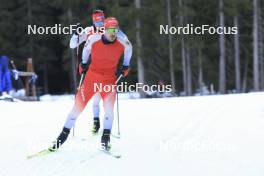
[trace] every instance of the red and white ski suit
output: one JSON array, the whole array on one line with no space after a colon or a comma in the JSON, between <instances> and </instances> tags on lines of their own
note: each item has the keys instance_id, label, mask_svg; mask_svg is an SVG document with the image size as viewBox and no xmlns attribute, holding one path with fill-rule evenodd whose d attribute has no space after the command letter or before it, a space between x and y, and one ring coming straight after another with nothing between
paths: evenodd
<instances>
[{"instance_id":1,"label":"red and white ski suit","mask_svg":"<svg viewBox=\"0 0 264 176\"><path fill-rule=\"evenodd\" d=\"M132 46L128 39L117 35L117 39L111 43L106 43L102 38L105 36L98 34L94 34L89 36L84 47L82 55L82 62L87 63L89 59L91 59L91 63L84 79L83 83L81 87L78 91L76 96L75 103L73 108L69 114L64 127L71 129L79 115L84 109L89 100L93 97L93 95L99 91L96 89L95 85L101 85L101 87L115 85L116 77L116 72L119 61L122 55L124 54L124 58L123 63L124 66L129 66L130 61L132 54ZM105 113L104 125L104 129L112 129L113 114L113 110L115 101L116 93L114 88L112 91L110 91L103 89L99 92L103 100L104 111Z\"/></svg>"}]
</instances>

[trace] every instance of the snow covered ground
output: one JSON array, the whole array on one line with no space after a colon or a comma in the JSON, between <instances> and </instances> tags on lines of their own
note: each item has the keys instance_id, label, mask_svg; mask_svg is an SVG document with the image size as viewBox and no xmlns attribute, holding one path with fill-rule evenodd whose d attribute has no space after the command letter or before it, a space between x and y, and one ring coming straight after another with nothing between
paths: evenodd
<instances>
[{"instance_id":1,"label":"snow covered ground","mask_svg":"<svg viewBox=\"0 0 264 176\"><path fill-rule=\"evenodd\" d=\"M75 137L71 136L60 151L49 155L28 160L26 156L47 147L57 136L61 130L67 115L73 104L72 98L65 98L55 101L31 102L0 102L0 119L1 123L0 132L1 147L0 154L0 176L82 176L133 176L137 175L148 176L175 175L186 176L264 176L264 93L242 94L218 96L191 97L179 98L120 100L121 139L112 138L113 150L122 154L122 159L117 159L101 153L97 149L101 136L91 137L92 117L90 103L77 121L75 133ZM116 135L116 119L112 133Z\"/></svg>"}]
</instances>

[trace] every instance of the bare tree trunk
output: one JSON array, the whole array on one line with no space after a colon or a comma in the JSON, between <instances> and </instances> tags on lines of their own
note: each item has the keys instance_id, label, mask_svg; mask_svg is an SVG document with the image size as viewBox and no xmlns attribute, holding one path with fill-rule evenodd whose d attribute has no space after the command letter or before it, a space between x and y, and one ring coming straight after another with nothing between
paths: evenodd
<instances>
[{"instance_id":1,"label":"bare tree trunk","mask_svg":"<svg viewBox=\"0 0 264 176\"><path fill-rule=\"evenodd\" d=\"M260 67L260 84L261 90L264 90L264 55L263 57L264 52L263 49L264 51L263 38L263 33L261 32L259 32L260 42L259 41L259 46L260 50L259 51Z\"/></svg>"},{"instance_id":2,"label":"bare tree trunk","mask_svg":"<svg viewBox=\"0 0 264 176\"><path fill-rule=\"evenodd\" d=\"M187 80L186 65L186 56L185 45L185 41L183 35L181 38L181 54L182 66L183 82L183 87L185 94L187 91Z\"/></svg>"},{"instance_id":3,"label":"bare tree trunk","mask_svg":"<svg viewBox=\"0 0 264 176\"><path fill-rule=\"evenodd\" d=\"M258 9L258 0L254 0L253 3L253 36L253 67L254 85L254 89L255 91L259 91L259 59L258 42Z\"/></svg>"},{"instance_id":4,"label":"bare tree trunk","mask_svg":"<svg viewBox=\"0 0 264 176\"><path fill-rule=\"evenodd\" d=\"M145 84L144 73L144 67L143 62L141 56L141 52L142 44L140 32L141 28L141 22L139 17L137 17L136 22L136 55L137 59L138 75L138 82L141 83ZM141 7L141 0L135 0L134 2L137 10L140 11ZM140 91L140 95L141 97L145 97L145 93L142 91Z\"/></svg>"},{"instance_id":5,"label":"bare tree trunk","mask_svg":"<svg viewBox=\"0 0 264 176\"><path fill-rule=\"evenodd\" d=\"M245 93L247 88L247 84L248 70L248 59L246 58L244 67L243 82L242 88L242 92Z\"/></svg>"},{"instance_id":6,"label":"bare tree trunk","mask_svg":"<svg viewBox=\"0 0 264 176\"><path fill-rule=\"evenodd\" d=\"M226 91L226 81L225 62L225 36L224 34L220 34L219 39L219 47L220 52L219 69L219 89L220 93L224 94ZM223 0L219 0L219 18L220 23L219 25L220 27L224 27L224 17L223 4Z\"/></svg>"},{"instance_id":7,"label":"bare tree trunk","mask_svg":"<svg viewBox=\"0 0 264 176\"><path fill-rule=\"evenodd\" d=\"M259 34L259 53L260 69L260 86L261 90L264 90L264 57L263 53L264 55L263 34L264 30L263 29L263 24L264 26L263 22L261 7L262 4L259 2L258 6L259 18L259 32L258 30Z\"/></svg>"},{"instance_id":8,"label":"bare tree trunk","mask_svg":"<svg viewBox=\"0 0 264 176\"><path fill-rule=\"evenodd\" d=\"M241 80L240 63L240 50L239 31L238 29L238 34L234 35L234 41L235 57L235 72L236 88L236 92L241 92ZM234 19L234 27L238 27L236 28L239 29L238 22L238 16L235 16Z\"/></svg>"},{"instance_id":9,"label":"bare tree trunk","mask_svg":"<svg viewBox=\"0 0 264 176\"><path fill-rule=\"evenodd\" d=\"M203 94L203 63L202 59L201 48L199 48L198 51L198 63L199 61L198 65L198 69L199 79L198 77L199 81L199 89L202 96Z\"/></svg>"},{"instance_id":10,"label":"bare tree trunk","mask_svg":"<svg viewBox=\"0 0 264 176\"><path fill-rule=\"evenodd\" d=\"M186 50L186 60L187 76L187 95L190 96L192 95L192 66L190 53L190 49L189 45L187 45Z\"/></svg>"},{"instance_id":11,"label":"bare tree trunk","mask_svg":"<svg viewBox=\"0 0 264 176\"><path fill-rule=\"evenodd\" d=\"M28 9L27 14L28 20L28 24L32 25L33 24L32 21L32 5L31 0L27 0L27 11ZM33 58L34 56L33 43L32 39L32 35L28 35L29 39L29 47L30 57Z\"/></svg>"},{"instance_id":12,"label":"bare tree trunk","mask_svg":"<svg viewBox=\"0 0 264 176\"><path fill-rule=\"evenodd\" d=\"M187 79L186 64L186 58L185 45L185 41L184 36L185 35L181 34L181 53L182 67L183 83L183 88L186 95L187 93ZM180 18L180 26L183 26L184 21L183 17L183 13L181 11ZM179 9L183 9L183 7L182 0L180 0L178 1L179 5Z\"/></svg>"},{"instance_id":13,"label":"bare tree trunk","mask_svg":"<svg viewBox=\"0 0 264 176\"><path fill-rule=\"evenodd\" d=\"M172 34L170 34L168 35L169 39L169 53L170 69L170 76L172 88L172 93L174 96L176 91L175 84L174 67L174 59L173 55L172 40ZM168 26L170 27L172 26L171 13L171 5L170 0L165 1L167 2L167 10Z\"/></svg>"},{"instance_id":14,"label":"bare tree trunk","mask_svg":"<svg viewBox=\"0 0 264 176\"><path fill-rule=\"evenodd\" d=\"M73 49L70 49L71 65L71 71L70 78L71 82L70 87L72 92L73 92L74 94L77 89L77 76L76 78L77 74L77 64L76 62L78 58L77 59L77 54L76 56ZM72 18L71 0L68 0L68 12L67 10L68 23L71 24L72 20L73 16ZM78 50L78 47L77 48Z\"/></svg>"}]
</instances>

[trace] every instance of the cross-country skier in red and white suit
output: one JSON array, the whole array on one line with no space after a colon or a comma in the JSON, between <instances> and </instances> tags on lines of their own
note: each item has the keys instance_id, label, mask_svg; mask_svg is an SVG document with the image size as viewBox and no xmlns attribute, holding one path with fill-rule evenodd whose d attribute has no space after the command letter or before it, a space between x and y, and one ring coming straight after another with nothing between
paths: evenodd
<instances>
[{"instance_id":1,"label":"cross-country skier in red and white suit","mask_svg":"<svg viewBox=\"0 0 264 176\"><path fill-rule=\"evenodd\" d=\"M105 28L105 34L94 34L89 37L84 47L82 55L82 61L84 64L88 62L90 55L91 57L91 63L85 76L84 81L81 87L78 91L75 100L74 106L69 114L62 131L53 145L49 150L55 150L59 148L66 140L71 129L75 123L77 118L84 109L89 100L93 97L93 95L99 91L97 86L101 85L101 87L110 87L115 84L117 78L116 73L118 64L121 57L124 53L123 65L121 69L122 76L127 76L129 69L129 65L132 54L132 46L130 42L127 38L117 36L119 27L118 21L115 18L111 17L106 19L104 24ZM108 150L110 146L109 144L112 125L113 119L113 111L115 100L116 94L115 89L110 90L106 88L99 92L103 100L104 111L105 113L104 117L103 132L101 139L101 143L104 148Z\"/></svg>"},{"instance_id":2,"label":"cross-country skier in red and white suit","mask_svg":"<svg viewBox=\"0 0 264 176\"><path fill-rule=\"evenodd\" d=\"M76 31L72 36L70 42L70 48L74 49L84 42L86 42L89 36L93 34L96 30L102 28L100 27L104 27L104 23L105 17L104 13L102 10L96 9L98 10L94 10L91 17L92 17L93 25L85 28L78 36L78 33ZM93 134L97 134L100 128L100 117L99 119L100 113L100 108L99 104L102 98L101 97L100 93L96 93L93 97L93 104L92 109L93 107L93 125L92 132ZM80 75L83 74L85 74L86 68L89 65L86 63L81 63L79 67L79 71ZM122 30L119 29L117 34L119 38L123 37L124 39L122 40L126 40L128 38L127 37ZM80 23L79 23L75 26L79 27L80 25Z\"/></svg>"}]
</instances>

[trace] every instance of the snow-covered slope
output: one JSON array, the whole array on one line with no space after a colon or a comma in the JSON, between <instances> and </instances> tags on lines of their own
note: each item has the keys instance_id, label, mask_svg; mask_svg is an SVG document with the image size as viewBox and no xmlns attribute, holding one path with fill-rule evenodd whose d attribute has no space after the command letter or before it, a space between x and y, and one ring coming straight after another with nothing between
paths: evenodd
<instances>
[{"instance_id":1,"label":"snow-covered slope","mask_svg":"<svg viewBox=\"0 0 264 176\"><path fill-rule=\"evenodd\" d=\"M163 175L198 176L264 176L264 170L264 93L252 93L231 95L177 98L120 100L121 139L111 138L113 150L123 155L121 159L113 158L97 151L101 136L91 137L92 116L90 103L77 121L75 132L75 138L71 136L60 151L49 155L28 160L26 156L47 147L57 136L61 130L67 115L73 104L73 100L65 98L60 101L28 102L0 102L0 120L1 124L0 131L1 148L0 153L0 176L82 176L129 176L142 175L159 176ZM116 135L116 118L112 133Z\"/></svg>"}]
</instances>

